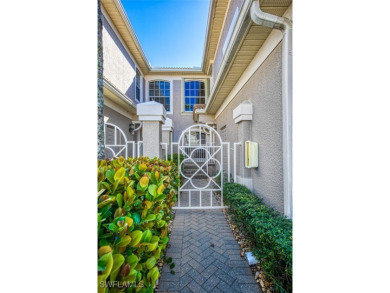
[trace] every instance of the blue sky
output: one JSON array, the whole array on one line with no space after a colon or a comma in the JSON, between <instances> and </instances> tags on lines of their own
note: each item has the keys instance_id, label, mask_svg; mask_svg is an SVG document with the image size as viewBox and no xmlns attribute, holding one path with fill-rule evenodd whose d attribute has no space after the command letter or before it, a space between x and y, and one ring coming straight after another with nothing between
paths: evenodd
<instances>
[{"instance_id":1,"label":"blue sky","mask_svg":"<svg viewBox=\"0 0 390 293\"><path fill-rule=\"evenodd\" d=\"M201 66L203 54L207 22L209 5L210 0L121 0L127 14L149 62L154 66L186 67Z\"/></svg>"}]
</instances>

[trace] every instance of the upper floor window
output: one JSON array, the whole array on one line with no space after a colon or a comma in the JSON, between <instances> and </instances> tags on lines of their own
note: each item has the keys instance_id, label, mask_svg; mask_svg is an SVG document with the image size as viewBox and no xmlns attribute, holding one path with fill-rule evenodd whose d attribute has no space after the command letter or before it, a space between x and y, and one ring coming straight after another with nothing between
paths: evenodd
<instances>
[{"instance_id":1,"label":"upper floor window","mask_svg":"<svg viewBox=\"0 0 390 293\"><path fill-rule=\"evenodd\" d=\"M137 68L136 71L136 95L135 97L136 101L140 102L141 100L141 74L139 70Z\"/></svg>"},{"instance_id":2,"label":"upper floor window","mask_svg":"<svg viewBox=\"0 0 390 293\"><path fill-rule=\"evenodd\" d=\"M205 83L202 81L196 81L193 80L189 81L185 81L185 92L184 107L184 111L189 112L193 111L193 109L194 105L199 104L205 104Z\"/></svg>"},{"instance_id":3,"label":"upper floor window","mask_svg":"<svg viewBox=\"0 0 390 293\"><path fill-rule=\"evenodd\" d=\"M171 107L170 98L170 82L164 81L152 81L150 82L149 83L149 97L151 101L155 101L159 103L163 104L167 112L170 112Z\"/></svg>"}]
</instances>

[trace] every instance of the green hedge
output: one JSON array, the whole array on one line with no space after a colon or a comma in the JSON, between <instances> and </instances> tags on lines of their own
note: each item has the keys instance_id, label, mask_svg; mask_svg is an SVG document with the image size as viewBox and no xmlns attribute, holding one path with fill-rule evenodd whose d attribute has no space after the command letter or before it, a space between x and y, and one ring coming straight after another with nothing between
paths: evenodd
<instances>
[{"instance_id":1,"label":"green hedge","mask_svg":"<svg viewBox=\"0 0 390 293\"><path fill-rule=\"evenodd\" d=\"M120 157L119 159L98 161L98 197L97 201L98 219L98 293L134 292L145 293L152 293L155 283L159 276L158 261L162 259L168 240L168 224L171 210L177 199L177 193L180 182L176 166L170 162L157 159L150 159L141 157L137 159Z\"/></svg>"},{"instance_id":2,"label":"green hedge","mask_svg":"<svg viewBox=\"0 0 390 293\"><path fill-rule=\"evenodd\" d=\"M245 229L254 242L253 252L260 262L262 268L266 275L274 283L276 292L292 292L292 221L282 216L271 208L264 205L261 199L256 196L245 187L239 184L231 183L226 183L224 186L224 199L226 204L231 208L240 228Z\"/></svg>"},{"instance_id":3,"label":"green hedge","mask_svg":"<svg viewBox=\"0 0 390 293\"><path fill-rule=\"evenodd\" d=\"M173 161L177 167L178 165L178 153L174 153L172 157L171 158L171 154L170 156L169 154L167 159L170 161ZM180 161L181 163L184 159L184 155L182 154L180 154Z\"/></svg>"}]
</instances>

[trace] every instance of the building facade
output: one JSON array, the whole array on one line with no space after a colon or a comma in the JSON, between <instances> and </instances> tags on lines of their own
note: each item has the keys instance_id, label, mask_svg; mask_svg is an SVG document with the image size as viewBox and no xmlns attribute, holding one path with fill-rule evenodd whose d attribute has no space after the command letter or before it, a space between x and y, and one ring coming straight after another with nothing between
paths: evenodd
<instances>
[{"instance_id":1,"label":"building facade","mask_svg":"<svg viewBox=\"0 0 390 293\"><path fill-rule=\"evenodd\" d=\"M210 5L202 66L198 68L155 68L150 66L128 18L119 0L102 0L103 21L104 113L106 123L118 126L126 136L126 140L135 142L144 141L143 132L136 109L138 104L150 101L154 101L163 105L166 112L166 120L162 128L164 147L170 151L172 142L177 142L184 129L195 124L208 124L216 129L224 141L230 142L230 170L236 174L235 178L237 182L245 185L267 204L288 217L292 217L292 201L291 186L292 182L291 109L291 35L292 1L268 0L255 1L249 0L218 0L210 1ZM258 143L258 168L244 168L244 149L245 141L252 141ZM106 145L111 145L115 134L106 129ZM234 153L234 143L241 143L241 151ZM130 156L135 146L128 147ZM234 155L237 163L234 171ZM226 171L228 162L224 161ZM105 155L110 156L110 150Z\"/></svg>"}]
</instances>

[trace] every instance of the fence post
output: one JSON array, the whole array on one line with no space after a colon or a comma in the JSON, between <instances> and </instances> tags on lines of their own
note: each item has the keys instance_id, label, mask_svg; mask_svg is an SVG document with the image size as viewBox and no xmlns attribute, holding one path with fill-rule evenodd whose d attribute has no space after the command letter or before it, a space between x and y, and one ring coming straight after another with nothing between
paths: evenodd
<instances>
[{"instance_id":1,"label":"fence post","mask_svg":"<svg viewBox=\"0 0 390 293\"><path fill-rule=\"evenodd\" d=\"M139 117L139 121L142 121L143 151L143 156L146 156L150 158L159 157L157 158L162 158L162 153L160 145L162 141L162 125L166 119L166 111L163 105L153 101L142 103L137 105L137 114Z\"/></svg>"},{"instance_id":2,"label":"fence post","mask_svg":"<svg viewBox=\"0 0 390 293\"><path fill-rule=\"evenodd\" d=\"M251 130L252 122L253 107L252 103L247 100L245 100L238 106L233 110L233 118L235 123L238 124L238 140L242 146L245 146L245 141L251 140L251 136L252 128ZM251 173L251 170L244 167L245 166L244 161L244 151L242 151L238 162L239 164L239 168L240 172L236 176L237 183L243 184L249 189L253 192L253 185Z\"/></svg>"}]
</instances>

